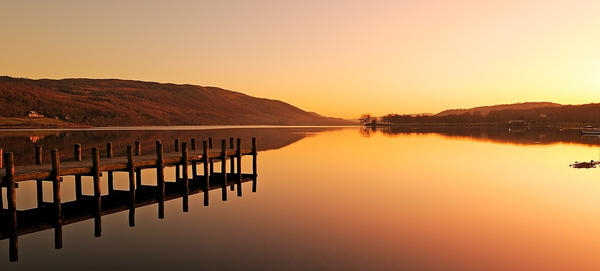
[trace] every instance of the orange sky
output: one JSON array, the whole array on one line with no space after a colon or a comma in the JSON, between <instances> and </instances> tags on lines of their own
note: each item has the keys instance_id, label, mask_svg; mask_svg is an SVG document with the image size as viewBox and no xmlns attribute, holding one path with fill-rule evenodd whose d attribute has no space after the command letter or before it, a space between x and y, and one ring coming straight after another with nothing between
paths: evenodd
<instances>
[{"instance_id":1,"label":"orange sky","mask_svg":"<svg viewBox=\"0 0 600 271\"><path fill-rule=\"evenodd\" d=\"M351 118L366 112L376 114L438 112L444 109L529 101L549 101L574 104L600 101L600 1L511 1L399 1L305 0L301 1L21 1L5 0L0 6L0 74L27 78L63 78L67 77L118 78L217 86L257 96L283 100L306 110L332 116Z\"/></svg>"}]
</instances>

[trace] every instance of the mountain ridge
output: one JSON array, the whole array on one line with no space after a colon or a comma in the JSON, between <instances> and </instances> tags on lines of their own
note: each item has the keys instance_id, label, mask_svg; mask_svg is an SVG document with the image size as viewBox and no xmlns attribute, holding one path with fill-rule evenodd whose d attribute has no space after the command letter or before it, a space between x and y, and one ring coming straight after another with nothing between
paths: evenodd
<instances>
[{"instance_id":1,"label":"mountain ridge","mask_svg":"<svg viewBox=\"0 0 600 271\"><path fill-rule=\"evenodd\" d=\"M439 112L433 116L438 116L461 115L467 113L472 114L476 114L477 112L483 116L489 115L488 114L493 111L510 110L524 110L541 108L558 107L562 107L563 105L557 103L549 102L526 102L522 103L504 104L486 106L481 106L465 109L449 109Z\"/></svg>"},{"instance_id":2,"label":"mountain ridge","mask_svg":"<svg viewBox=\"0 0 600 271\"><path fill-rule=\"evenodd\" d=\"M56 118L83 125L102 126L149 125L319 125L349 125L353 122L337 118L325 117L313 112L307 112L297 107L279 100L251 96L240 92L223 89L218 87L119 79L100 79L78 78L54 79L31 79L0 76L0 116L9 117L24 117L28 111L36 111L49 117Z\"/></svg>"}]
</instances>

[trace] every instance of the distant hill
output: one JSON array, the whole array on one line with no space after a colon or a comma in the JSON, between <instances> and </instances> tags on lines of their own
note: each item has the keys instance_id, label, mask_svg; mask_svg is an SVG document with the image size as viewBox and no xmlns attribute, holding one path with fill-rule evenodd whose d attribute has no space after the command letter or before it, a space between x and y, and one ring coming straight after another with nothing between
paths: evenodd
<instances>
[{"instance_id":1,"label":"distant hill","mask_svg":"<svg viewBox=\"0 0 600 271\"><path fill-rule=\"evenodd\" d=\"M205 87L193 85L165 84L161 83L112 79L71 79L53 80L47 79L35 80L0 76L0 117L24 117L28 111L32 110L51 118L55 118L82 125L105 126L152 125L215 125L219 124L230 125L343 125L353 123L342 119L325 117L314 113L305 111L281 101L249 96L244 94L215 87Z\"/></svg>"},{"instance_id":2,"label":"distant hill","mask_svg":"<svg viewBox=\"0 0 600 271\"><path fill-rule=\"evenodd\" d=\"M483 116L489 115L488 114L493 111L508 110L522 110L542 108L559 107L563 105L549 102L527 102L523 103L507 104L488 106L484 106L476 107L468 109L453 109L442 111L434 116L438 116L461 115L467 113L471 114L475 114L479 113Z\"/></svg>"},{"instance_id":3,"label":"distant hill","mask_svg":"<svg viewBox=\"0 0 600 271\"><path fill-rule=\"evenodd\" d=\"M513 121L519 121L524 125L574 124L583 125L593 124L595 125L600 124L600 104L596 103L579 105L560 105L552 103L521 103L523 104L489 106L463 110L449 110L433 116L418 116L407 114L403 115L395 114L390 114L383 116L380 120L382 124L461 124L470 123L507 124Z\"/></svg>"}]
</instances>

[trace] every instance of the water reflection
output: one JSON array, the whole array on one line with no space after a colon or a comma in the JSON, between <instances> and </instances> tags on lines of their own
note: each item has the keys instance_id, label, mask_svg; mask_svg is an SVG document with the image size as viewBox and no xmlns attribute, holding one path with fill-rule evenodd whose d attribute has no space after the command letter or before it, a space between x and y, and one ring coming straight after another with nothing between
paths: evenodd
<instances>
[{"instance_id":1,"label":"water reflection","mask_svg":"<svg viewBox=\"0 0 600 271\"><path fill-rule=\"evenodd\" d=\"M450 138L467 138L472 140L501 143L531 145L532 144L545 144L568 143L591 145L600 145L600 141L598 136L588 136L582 135L580 131L575 129L560 129L556 128L540 129L519 129L500 127L470 126L390 126L386 127L363 127L358 131L362 137L369 137L378 133L392 137L413 134L424 134L433 133Z\"/></svg>"},{"instance_id":2,"label":"water reflection","mask_svg":"<svg viewBox=\"0 0 600 271\"><path fill-rule=\"evenodd\" d=\"M189 213L182 213L182 201L169 202L167 197L164 204L165 218L158 223L156 190L149 192L153 205L110 216L102 216L102 240L93 239L93 205L90 201L88 223L76 223L63 227L64 240L63 249L56 251L52 247L52 229L19 238L22 256L18 265L0 261L1 270L30 270L47 268L74 271L94 261L96 269L139 269L152 270L173 268L174 261L183 267L196 266L212 270L526 270L600 270L597 253L600 248L600 235L596 234L600 224L600 170L574 170L567 165L573 161L597 160L598 152L595 143L541 144L540 135L512 141L494 140L512 135L498 137L492 132L469 134L446 132L385 134L380 131L372 132L369 139L361 137L356 127L319 133L274 151L260 153L260 194L249 194L250 184L244 183L244 197L240 200L228 189L228 202L221 201L223 185L215 173L209 183L222 191L211 191L210 208L203 208L203 195L189 196ZM125 175L115 173L115 191L127 190ZM73 200L72 178L65 178L65 201ZM155 182L155 169L143 170L145 186ZM175 185L172 168L167 168L166 194ZM84 175L83 194L92 196L91 181ZM0 257L8 254L8 240L0 244ZM35 181L18 188L35 190ZM138 225L132 230L125 224L128 219ZM228 178L227 186L236 188L236 180ZM31 207L35 207L35 191L30 199ZM176 186L179 198L184 192L181 186ZM172 141L163 140L166 148L172 146ZM48 181L44 182L44 190L51 191ZM218 172L221 167L216 160L213 168ZM245 163L244 173L249 171L251 163ZM102 196L103 206L111 201ZM143 148L154 149L151 143ZM202 174L202 162L197 171Z\"/></svg>"},{"instance_id":3,"label":"water reflection","mask_svg":"<svg viewBox=\"0 0 600 271\"><path fill-rule=\"evenodd\" d=\"M104 151L107 143L111 141L114 151L113 156L124 156L127 145L135 142L135 155L154 154L154 141L158 139L165 143L164 152L175 152L175 140L187 141L191 143L189 147L192 151L196 149L196 140L229 139L229 147L233 150L234 143L233 138L247 138L256 137L259 143L258 151L278 149L320 132L338 130L343 128L327 127L308 127L306 128L259 128L251 129L247 128L200 130L145 130L139 131L133 130L129 131L115 130L84 130L46 131L42 130L36 131L0 131L0 147L6 152L15 152L16 166L32 164L35 162L35 146L42 146L43 150L49 150L55 148L62 150L61 155L61 160L75 160L76 157L73 152L74 144L81 143L81 152L83 159L90 159L89 155L93 147L100 147ZM46 164L50 158L50 152L44 151L42 157ZM28 139L33 133L40 139L34 143ZM218 142L213 142L215 147L219 146Z\"/></svg>"},{"instance_id":4,"label":"water reflection","mask_svg":"<svg viewBox=\"0 0 600 271\"><path fill-rule=\"evenodd\" d=\"M102 217L119 212L128 211L128 223L130 227L136 226L135 213L136 208L149 205L158 205L158 219L165 219L165 202L181 198L183 199L182 212L189 212L189 205L188 196L203 193L205 206L209 206L209 191L220 189L226 193L227 180L234 180L239 186L240 191L242 183L252 182L252 191L256 193L257 176L253 174L236 174L218 172L209 177L199 176L195 179L188 179L178 178L173 181L164 181L163 186L143 185L127 190L109 190L108 195L100 195L100 193L93 193L96 195L81 195L73 201L61 203L60 200L50 203L43 202L39 207L25 210L16 210L17 220L10 219L8 212L1 211L0 219L3 223L0 233L0 240L9 239L9 261L18 261L18 237L25 235L50 229L54 229L54 249L61 249L63 245L62 227L66 225L82 222L90 219L94 220L94 237L102 237ZM129 177L129 183L134 184L134 177ZM227 201L225 196L222 201Z\"/></svg>"}]
</instances>

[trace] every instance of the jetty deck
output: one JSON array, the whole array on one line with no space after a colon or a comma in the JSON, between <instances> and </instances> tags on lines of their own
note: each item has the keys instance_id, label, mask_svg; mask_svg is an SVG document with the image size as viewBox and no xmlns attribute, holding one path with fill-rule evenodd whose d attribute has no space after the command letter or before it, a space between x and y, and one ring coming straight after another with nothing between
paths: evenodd
<instances>
[{"instance_id":1,"label":"jetty deck","mask_svg":"<svg viewBox=\"0 0 600 271\"><path fill-rule=\"evenodd\" d=\"M52 167L51 163L44 165L30 165L15 167L15 173L14 178L16 182L41 179L47 179L51 177ZM91 175L93 171L92 160L87 161L69 161L60 163L62 176L71 175ZM98 168L101 172L108 171L126 171L129 167L127 157L115 157L111 158L102 158ZM197 162L202 163L204 159L219 160L222 158L222 152L215 150L210 150L205 157L202 151L192 151L188 152L188 162ZM133 166L137 169L156 168L157 164L157 160L156 155L142 155L134 157ZM171 152L169 153L164 153L164 166L172 166L181 164L182 155L178 152ZM226 158L236 158L238 155L237 150L226 150ZM253 155L254 151L250 149L241 149L241 156ZM3 185L6 174L6 171L0 171L0 177Z\"/></svg>"},{"instance_id":2,"label":"jetty deck","mask_svg":"<svg viewBox=\"0 0 600 271\"><path fill-rule=\"evenodd\" d=\"M18 236L50 228L55 228L55 248L62 248L62 226L91 218L95 221L95 235L100 236L101 229L100 218L104 215L130 209L130 225L135 225L135 219L131 217L136 207L155 203L159 205L158 218L164 218L164 200L182 197L184 212L188 209L188 195L204 191L204 205L208 205L208 191L219 188L222 190L222 200L227 200L227 186L234 190L237 185L237 196L242 197L241 183L253 181L253 191L256 191L257 165L257 156L256 139L252 138L251 149L241 149L241 139L237 137L235 150L232 137L228 149L226 140L221 140L221 150L212 149L212 137L207 141L202 141L202 150L196 150L195 140L191 139L189 151L187 142L175 141L175 152L164 153L162 142L157 139L155 149L156 155L141 155L140 142L127 146L126 157L113 157L112 143L107 142L105 158L100 159L99 148L91 148L91 160L81 160L81 144L74 144L74 161L61 161L58 149L51 149L51 164L42 164L42 150L40 146L36 146L35 164L15 167L14 153L8 152L1 155L0 166L5 168L0 175L0 189L6 189L6 200L8 207L4 208L4 199L0 197L0 239L9 238L9 261L18 261ZM26 210L17 210L17 194L18 182L36 181L37 208ZM61 199L61 184L64 176L75 176L75 201L63 203ZM128 190L122 191L114 189L114 172L128 172ZM156 185L142 185L141 169L156 169ZM82 190L82 176L91 176L93 180L93 195L83 195ZM242 174L242 156L252 156L252 174ZM52 202L44 202L42 182L52 182ZM102 172L107 172L108 195L102 195L100 185ZM176 168L173 182L165 182L165 169L168 165ZM216 172L213 161L220 161L220 170ZM201 164L203 174L199 174Z\"/></svg>"}]
</instances>

